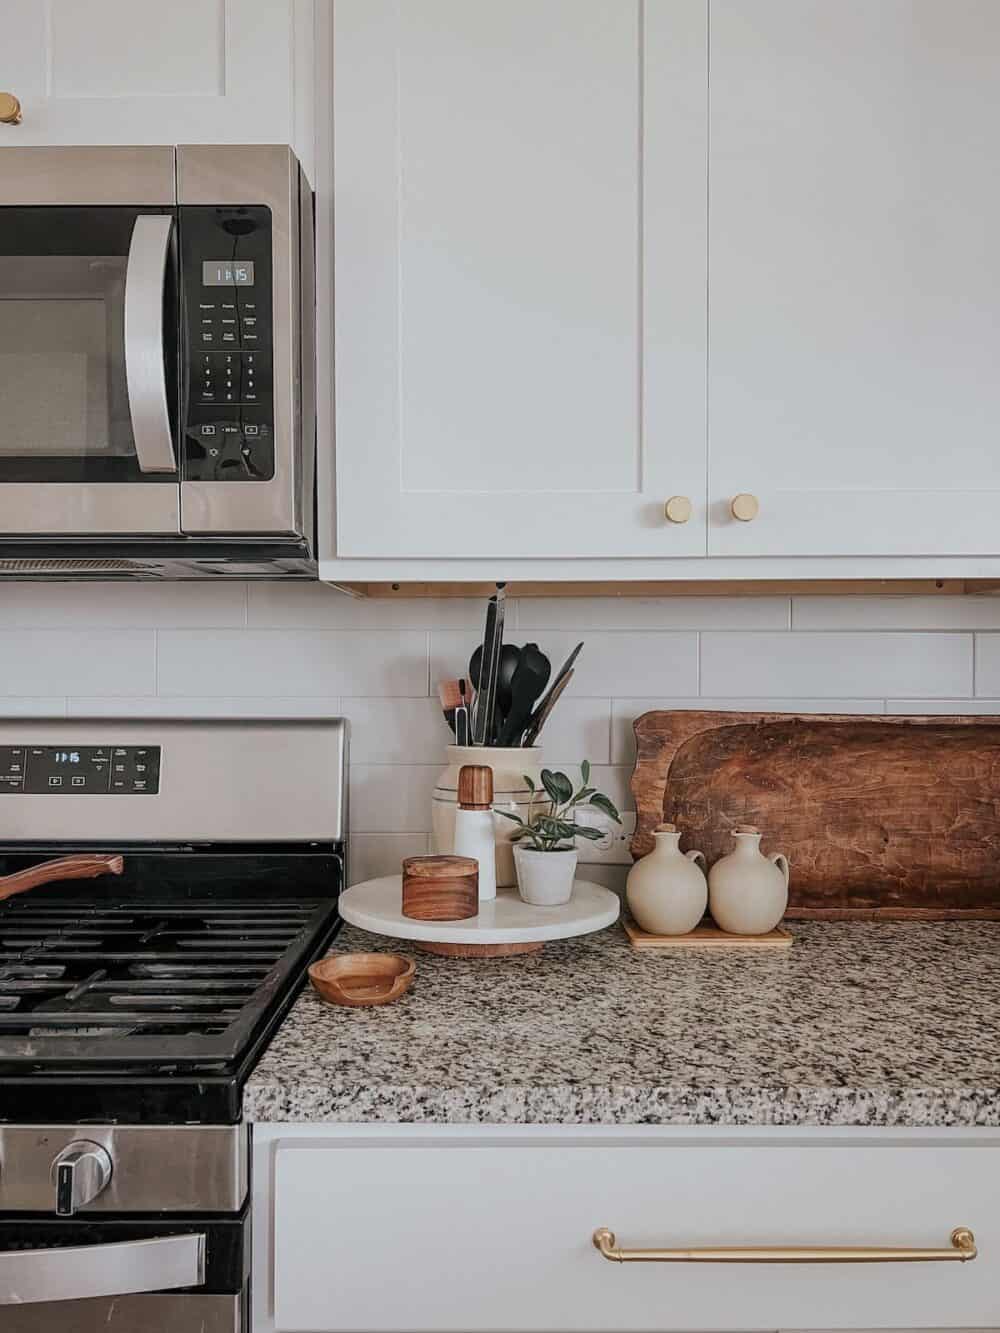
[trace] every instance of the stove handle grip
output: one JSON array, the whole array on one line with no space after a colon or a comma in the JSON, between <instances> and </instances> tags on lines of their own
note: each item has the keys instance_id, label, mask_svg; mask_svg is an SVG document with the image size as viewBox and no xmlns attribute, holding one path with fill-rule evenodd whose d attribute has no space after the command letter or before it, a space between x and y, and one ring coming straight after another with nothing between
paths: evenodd
<instances>
[{"instance_id":1,"label":"stove handle grip","mask_svg":"<svg viewBox=\"0 0 1000 1333\"><path fill-rule=\"evenodd\" d=\"M122 855L82 854L46 861L0 878L0 900L50 882L74 879L93 878L104 874L121 875L125 866Z\"/></svg>"},{"instance_id":2,"label":"stove handle grip","mask_svg":"<svg viewBox=\"0 0 1000 1333\"><path fill-rule=\"evenodd\" d=\"M201 1286L205 1283L206 1238L203 1232L89 1246L0 1252L0 1306L89 1299Z\"/></svg>"}]
</instances>

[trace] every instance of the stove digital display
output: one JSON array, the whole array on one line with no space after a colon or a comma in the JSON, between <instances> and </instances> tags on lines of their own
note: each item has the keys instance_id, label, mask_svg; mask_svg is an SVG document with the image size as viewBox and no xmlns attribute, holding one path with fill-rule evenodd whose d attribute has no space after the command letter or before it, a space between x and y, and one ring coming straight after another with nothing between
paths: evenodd
<instances>
[{"instance_id":1,"label":"stove digital display","mask_svg":"<svg viewBox=\"0 0 1000 1333\"><path fill-rule=\"evenodd\" d=\"M40 794L63 795L107 794L156 794L159 789L161 747L155 746L0 746L0 794Z\"/></svg>"}]
</instances>

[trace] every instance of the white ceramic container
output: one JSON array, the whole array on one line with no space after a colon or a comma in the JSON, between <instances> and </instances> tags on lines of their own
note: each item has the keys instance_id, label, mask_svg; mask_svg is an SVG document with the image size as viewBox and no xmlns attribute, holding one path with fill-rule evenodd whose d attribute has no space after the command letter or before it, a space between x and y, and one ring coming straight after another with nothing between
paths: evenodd
<instances>
[{"instance_id":1,"label":"white ceramic container","mask_svg":"<svg viewBox=\"0 0 1000 1333\"><path fill-rule=\"evenodd\" d=\"M664 823L654 830L654 849L635 863L629 872L626 883L626 899L633 918L643 931L656 935L682 935L691 931L704 916L708 901L708 886L705 873L705 856L699 851L681 852L679 846L681 834L673 823Z\"/></svg>"},{"instance_id":2,"label":"white ceramic container","mask_svg":"<svg viewBox=\"0 0 1000 1333\"><path fill-rule=\"evenodd\" d=\"M559 906L569 902L572 896L578 853L573 849L544 852L514 844L513 851L519 895L524 902L537 907Z\"/></svg>"},{"instance_id":3,"label":"white ceramic container","mask_svg":"<svg viewBox=\"0 0 1000 1333\"><path fill-rule=\"evenodd\" d=\"M785 912L788 900L789 864L787 857L781 852L766 856L760 852L761 832L752 826L739 826L733 834L735 849L712 866L708 876L710 912L717 925L726 932L744 935L766 934L777 926Z\"/></svg>"},{"instance_id":4,"label":"white ceramic container","mask_svg":"<svg viewBox=\"0 0 1000 1333\"><path fill-rule=\"evenodd\" d=\"M468 764L489 766L493 772L494 810L507 809L527 818L530 794L524 783L524 776L528 776L540 787L541 747L505 748L448 746L447 751L448 764L439 776L432 796L432 851L439 854L453 854L454 846L458 775L462 766ZM494 814L496 882L498 887L513 887L517 882L510 840L518 825L500 815Z\"/></svg>"}]
</instances>

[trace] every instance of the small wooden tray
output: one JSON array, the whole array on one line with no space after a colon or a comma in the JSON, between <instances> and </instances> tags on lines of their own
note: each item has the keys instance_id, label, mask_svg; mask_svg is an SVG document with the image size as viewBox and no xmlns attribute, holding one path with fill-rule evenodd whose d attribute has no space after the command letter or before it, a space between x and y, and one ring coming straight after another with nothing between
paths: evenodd
<instances>
[{"instance_id":1,"label":"small wooden tray","mask_svg":"<svg viewBox=\"0 0 1000 1333\"><path fill-rule=\"evenodd\" d=\"M659 936L650 934L642 930L630 919L623 919L623 927L635 950L707 949L712 948L762 950L785 949L792 947L793 938L790 932L780 925L766 935L740 935L724 932L712 923L700 924L687 934L675 936Z\"/></svg>"},{"instance_id":2,"label":"small wooden tray","mask_svg":"<svg viewBox=\"0 0 1000 1333\"><path fill-rule=\"evenodd\" d=\"M410 988L416 969L413 961L400 955L389 953L353 953L331 955L312 964L308 969L309 980L319 995L329 1003L350 1007L376 1006L393 1002Z\"/></svg>"}]
</instances>

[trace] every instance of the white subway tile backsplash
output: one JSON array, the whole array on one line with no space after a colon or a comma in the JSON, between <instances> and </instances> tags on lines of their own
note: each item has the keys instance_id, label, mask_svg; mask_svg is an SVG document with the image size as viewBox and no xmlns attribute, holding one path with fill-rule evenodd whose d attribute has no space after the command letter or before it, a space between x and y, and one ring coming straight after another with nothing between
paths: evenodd
<instances>
[{"instance_id":1,"label":"white subway tile backsplash","mask_svg":"<svg viewBox=\"0 0 1000 1333\"><path fill-rule=\"evenodd\" d=\"M150 631L29 629L0 631L0 696L65 696L78 692L104 696L131 696L155 693L154 633Z\"/></svg>"},{"instance_id":2,"label":"white subway tile backsplash","mask_svg":"<svg viewBox=\"0 0 1000 1333\"><path fill-rule=\"evenodd\" d=\"M948 697L972 692L973 635L954 634L818 632L766 633L705 632L701 639L701 693L720 697L753 694L767 697L824 696L884 697L889 696Z\"/></svg>"},{"instance_id":3,"label":"white subway tile backsplash","mask_svg":"<svg viewBox=\"0 0 1000 1333\"><path fill-rule=\"evenodd\" d=\"M338 698L309 697L289 698L266 696L244 697L171 697L151 696L128 699L81 697L72 696L65 702L70 716L85 717L112 716L191 719L204 718L323 718L340 717L343 713L341 702Z\"/></svg>"},{"instance_id":4,"label":"white subway tile backsplash","mask_svg":"<svg viewBox=\"0 0 1000 1333\"><path fill-rule=\"evenodd\" d=\"M616 694L696 693L698 677L696 632L565 632L523 631L519 629L504 637L519 646L528 641L536 641L552 663L553 676L578 642L585 642L575 666L575 675L566 693L575 696L612 697ZM478 634L431 632L431 688L436 691L438 680L465 675L470 657L479 642Z\"/></svg>"},{"instance_id":5,"label":"white subway tile backsplash","mask_svg":"<svg viewBox=\"0 0 1000 1333\"><path fill-rule=\"evenodd\" d=\"M319 584L16 584L0 589L0 716L347 716L351 722L352 880L398 871L402 856L427 852L431 792L451 738L436 698L437 680L467 673L469 657L481 638L485 599L356 600ZM508 606L507 641L537 641L557 668L579 640L585 641L576 676L541 734L543 762L577 776L580 759L590 758L594 781L626 812L633 808L629 784L634 757L633 719L654 708L748 711L1000 715L1000 598L632 598L512 599ZM586 876L621 886L626 867L587 863Z\"/></svg>"},{"instance_id":6,"label":"white subway tile backsplash","mask_svg":"<svg viewBox=\"0 0 1000 1333\"><path fill-rule=\"evenodd\" d=\"M323 584L299 583L280 584L261 582L248 585L248 622L251 627L267 628L350 629L469 629L481 635L485 620L485 598L358 598Z\"/></svg>"},{"instance_id":7,"label":"white subway tile backsplash","mask_svg":"<svg viewBox=\"0 0 1000 1333\"><path fill-rule=\"evenodd\" d=\"M953 630L1000 629L1000 597L942 595L926 597L806 597L792 599L792 629L797 630Z\"/></svg>"},{"instance_id":8,"label":"white subway tile backsplash","mask_svg":"<svg viewBox=\"0 0 1000 1333\"><path fill-rule=\"evenodd\" d=\"M592 631L616 630L788 629L790 622L790 599L778 597L689 597L649 598L626 596L618 597L582 598L523 598L518 601L518 631L522 638L532 638L528 631L579 630L581 636Z\"/></svg>"},{"instance_id":9,"label":"white subway tile backsplash","mask_svg":"<svg viewBox=\"0 0 1000 1333\"><path fill-rule=\"evenodd\" d=\"M887 699L886 704L886 712L890 714L921 715L1000 715L1000 699L976 698L974 699Z\"/></svg>"},{"instance_id":10,"label":"white subway tile backsplash","mask_svg":"<svg viewBox=\"0 0 1000 1333\"><path fill-rule=\"evenodd\" d=\"M587 698L574 698L567 691L557 702L538 739L544 763L550 766L556 764L563 766L577 764L586 758L593 764L608 764L610 757L611 699Z\"/></svg>"},{"instance_id":11,"label":"white subway tile backsplash","mask_svg":"<svg viewBox=\"0 0 1000 1333\"><path fill-rule=\"evenodd\" d=\"M344 700L343 713L351 723L351 759L353 764L429 764L444 767L446 760L445 748L454 738L444 719L437 699L351 699Z\"/></svg>"},{"instance_id":12,"label":"white subway tile backsplash","mask_svg":"<svg viewBox=\"0 0 1000 1333\"><path fill-rule=\"evenodd\" d=\"M67 710L67 699L58 696L50 697L17 696L13 697L0 698L0 717L13 718L17 717L30 718L65 717Z\"/></svg>"},{"instance_id":13,"label":"white subway tile backsplash","mask_svg":"<svg viewBox=\"0 0 1000 1333\"><path fill-rule=\"evenodd\" d=\"M443 765L376 765L352 763L350 770L350 825L352 832L406 832L429 833L431 826L431 801L436 779Z\"/></svg>"},{"instance_id":14,"label":"white subway tile backsplash","mask_svg":"<svg viewBox=\"0 0 1000 1333\"><path fill-rule=\"evenodd\" d=\"M857 714L880 713L884 711L883 702L875 699L809 698L729 698L723 699L702 697L695 699L652 699L648 698L616 699L613 703L612 730L612 764L626 766L626 771L630 772L636 756L634 721L648 711L698 710L728 712L788 712L830 714L842 713Z\"/></svg>"},{"instance_id":15,"label":"white subway tile backsplash","mask_svg":"<svg viewBox=\"0 0 1000 1333\"><path fill-rule=\"evenodd\" d=\"M1000 634L978 634L975 641L975 695L980 696L1000 696ZM956 695L966 691L954 691Z\"/></svg>"},{"instance_id":16,"label":"white subway tile backsplash","mask_svg":"<svg viewBox=\"0 0 1000 1333\"><path fill-rule=\"evenodd\" d=\"M402 631L248 630L237 631L159 631L157 638L158 692L163 695L229 696L266 694L271 691L284 696L427 696L427 649L425 633Z\"/></svg>"},{"instance_id":17,"label":"white subway tile backsplash","mask_svg":"<svg viewBox=\"0 0 1000 1333\"><path fill-rule=\"evenodd\" d=\"M401 873L401 863L404 857L427 854L430 841L425 833L358 833L351 836L349 850L348 883L355 884L369 879Z\"/></svg>"},{"instance_id":18,"label":"white subway tile backsplash","mask_svg":"<svg viewBox=\"0 0 1000 1333\"><path fill-rule=\"evenodd\" d=\"M0 629L17 628L97 629L108 628L212 628L243 627L246 617L246 585L241 582L215 582L165 583L95 583L82 586L64 583L13 583L0 588Z\"/></svg>"}]
</instances>

